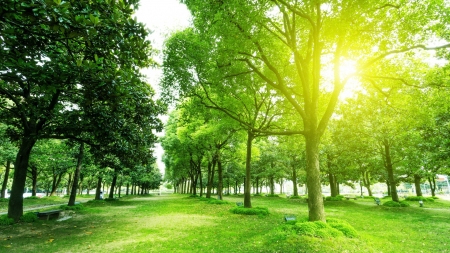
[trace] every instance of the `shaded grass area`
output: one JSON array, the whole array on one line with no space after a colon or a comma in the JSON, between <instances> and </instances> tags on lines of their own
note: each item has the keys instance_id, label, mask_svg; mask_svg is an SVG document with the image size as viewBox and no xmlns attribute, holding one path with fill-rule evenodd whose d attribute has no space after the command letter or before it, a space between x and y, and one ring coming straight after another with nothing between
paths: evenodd
<instances>
[{"instance_id":1,"label":"shaded grass area","mask_svg":"<svg viewBox=\"0 0 450 253\"><path fill-rule=\"evenodd\" d=\"M49 197L35 198L24 198L23 203L24 209L33 208L45 208L46 206L53 205L58 205L67 204L69 200L68 196L63 197L55 196L47 196ZM0 213L7 212L8 210L8 201L0 202ZM95 198L94 197L94 195L80 195L82 196L77 196L76 202L77 201L87 200Z\"/></svg>"},{"instance_id":2,"label":"shaded grass area","mask_svg":"<svg viewBox=\"0 0 450 253\"><path fill-rule=\"evenodd\" d=\"M431 203L424 208L414 206L406 208L391 208L375 205L373 200L341 201L325 202L326 217L345 220L357 230L359 237L355 238L340 237L323 239L288 233L282 228L285 224L283 217L287 214L295 215L299 219L308 219L308 206L304 201L281 198L255 197L252 201L253 206L267 207L270 213L268 216L254 216L233 214L229 210L236 206L235 202L242 201L242 197L227 196L225 204L218 205L180 195L164 195L162 196L130 197L122 198L118 201L93 201L83 204L86 208L77 212L76 217L63 221L37 221L33 223L22 223L0 228L0 252L187 252L450 252L450 246L447 238L450 231L450 205L448 201L436 200L434 208Z\"/></svg>"}]
</instances>

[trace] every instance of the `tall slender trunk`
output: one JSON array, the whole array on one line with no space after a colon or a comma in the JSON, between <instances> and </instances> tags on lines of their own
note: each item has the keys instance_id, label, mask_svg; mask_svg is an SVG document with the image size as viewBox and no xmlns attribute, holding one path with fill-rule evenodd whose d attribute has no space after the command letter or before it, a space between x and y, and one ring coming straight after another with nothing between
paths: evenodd
<instances>
[{"instance_id":1,"label":"tall slender trunk","mask_svg":"<svg viewBox=\"0 0 450 253\"><path fill-rule=\"evenodd\" d=\"M66 194L70 196L71 194L72 177L72 173L68 173L68 181L66 189ZM75 191L77 188L76 186ZM78 163L77 164L78 166Z\"/></svg>"},{"instance_id":2,"label":"tall slender trunk","mask_svg":"<svg viewBox=\"0 0 450 253\"><path fill-rule=\"evenodd\" d=\"M30 166L30 171L32 183L32 195L30 195L36 197L37 187L37 183L38 169L36 165L32 164Z\"/></svg>"},{"instance_id":3,"label":"tall slender trunk","mask_svg":"<svg viewBox=\"0 0 450 253\"><path fill-rule=\"evenodd\" d=\"M95 200L100 200L100 198L101 200L100 195L102 191L102 177L99 176L97 182L95 197Z\"/></svg>"},{"instance_id":4,"label":"tall slender trunk","mask_svg":"<svg viewBox=\"0 0 450 253\"><path fill-rule=\"evenodd\" d=\"M362 174L363 183L366 188L368 191L369 196L372 196L372 193L370 185L371 185L370 180L370 173L367 171L363 171Z\"/></svg>"},{"instance_id":5,"label":"tall slender trunk","mask_svg":"<svg viewBox=\"0 0 450 253\"><path fill-rule=\"evenodd\" d=\"M293 196L298 196L298 191L297 176L297 172L295 166L292 166L292 174L293 190Z\"/></svg>"},{"instance_id":6,"label":"tall slender trunk","mask_svg":"<svg viewBox=\"0 0 450 253\"><path fill-rule=\"evenodd\" d=\"M436 188L436 184L435 177L428 177L428 181L430 185L430 189L433 197L435 197Z\"/></svg>"},{"instance_id":7,"label":"tall slender trunk","mask_svg":"<svg viewBox=\"0 0 450 253\"><path fill-rule=\"evenodd\" d=\"M5 173L4 175L2 187L0 193L0 198L4 198L6 197L5 193L6 194L7 185L10 171L11 166L11 162L8 160L6 164Z\"/></svg>"},{"instance_id":8,"label":"tall slender trunk","mask_svg":"<svg viewBox=\"0 0 450 253\"><path fill-rule=\"evenodd\" d=\"M247 134L247 141L246 162L246 171L245 175L244 194L244 207L246 208L250 208L252 207L251 202L251 156L252 142L254 138L254 134L250 131L248 131Z\"/></svg>"},{"instance_id":9,"label":"tall slender trunk","mask_svg":"<svg viewBox=\"0 0 450 253\"><path fill-rule=\"evenodd\" d=\"M387 170L389 183L390 187L391 196L393 201L399 202L399 198L397 192L396 186L396 182L394 177L393 166L391 158L390 147L388 140L383 140L384 149L385 165Z\"/></svg>"},{"instance_id":10,"label":"tall slender trunk","mask_svg":"<svg viewBox=\"0 0 450 253\"><path fill-rule=\"evenodd\" d=\"M31 151L36 141L35 137L29 136L25 136L20 145L16 158L14 170L14 174L8 208L8 216L16 221L18 221L23 214L23 192L25 185L28 165Z\"/></svg>"},{"instance_id":11,"label":"tall slender trunk","mask_svg":"<svg viewBox=\"0 0 450 253\"><path fill-rule=\"evenodd\" d=\"M414 176L414 180L416 191L416 196L423 196L421 189L421 177L419 175L415 174Z\"/></svg>"},{"instance_id":12,"label":"tall slender trunk","mask_svg":"<svg viewBox=\"0 0 450 253\"><path fill-rule=\"evenodd\" d=\"M72 186L72 190L71 190L69 199L68 206L74 206L75 204L76 195L77 191L78 183L82 166L82 161L84 153L84 143L80 143L79 152L77 156L77 162L76 169L74 173L73 181Z\"/></svg>"},{"instance_id":13,"label":"tall slender trunk","mask_svg":"<svg viewBox=\"0 0 450 253\"><path fill-rule=\"evenodd\" d=\"M218 199L222 200L223 198L223 171L221 158L219 153L218 155L217 165L218 167L218 184L217 191Z\"/></svg>"},{"instance_id":14,"label":"tall slender trunk","mask_svg":"<svg viewBox=\"0 0 450 253\"><path fill-rule=\"evenodd\" d=\"M336 197L338 194L337 184L336 177L333 173L329 173L328 175L329 179L330 189L331 193L331 197Z\"/></svg>"},{"instance_id":15,"label":"tall slender trunk","mask_svg":"<svg viewBox=\"0 0 450 253\"><path fill-rule=\"evenodd\" d=\"M307 162L306 170L306 174L307 178L306 181L308 192L309 221L326 221L322 194L320 178L319 155L319 146L320 140L316 133L310 133L305 135L306 153L306 164Z\"/></svg>"},{"instance_id":16,"label":"tall slender trunk","mask_svg":"<svg viewBox=\"0 0 450 253\"><path fill-rule=\"evenodd\" d=\"M110 188L110 190L108 198L110 199L114 199L114 192L115 186L116 188L118 174L117 171L114 171L114 174Z\"/></svg>"}]
</instances>

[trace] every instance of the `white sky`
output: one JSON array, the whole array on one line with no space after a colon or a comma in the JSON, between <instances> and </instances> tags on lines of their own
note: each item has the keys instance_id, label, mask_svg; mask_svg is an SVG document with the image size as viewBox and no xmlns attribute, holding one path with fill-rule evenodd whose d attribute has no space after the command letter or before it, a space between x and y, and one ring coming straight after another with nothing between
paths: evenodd
<instances>
[{"instance_id":1,"label":"white sky","mask_svg":"<svg viewBox=\"0 0 450 253\"><path fill-rule=\"evenodd\" d=\"M159 54L151 57L159 63L161 63L162 58L162 52L164 40L174 32L182 29L190 25L191 16L186 6L180 3L179 0L140 0L139 8L135 15L138 21L144 23L148 29L152 31L148 39L150 40L154 49L158 50ZM149 82L158 94L158 84L162 74L161 69L145 69L143 72L147 77L148 82ZM154 153L157 158L157 164L162 173L164 173L164 164L161 160L163 152L162 147L158 144L156 144Z\"/></svg>"}]
</instances>

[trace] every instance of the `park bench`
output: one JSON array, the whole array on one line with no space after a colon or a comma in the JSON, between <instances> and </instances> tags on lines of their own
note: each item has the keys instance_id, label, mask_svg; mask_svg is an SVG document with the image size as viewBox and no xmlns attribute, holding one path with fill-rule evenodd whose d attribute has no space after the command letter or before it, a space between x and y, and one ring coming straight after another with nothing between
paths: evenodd
<instances>
[{"instance_id":1,"label":"park bench","mask_svg":"<svg viewBox=\"0 0 450 253\"><path fill-rule=\"evenodd\" d=\"M236 204L238 207L243 206L243 202L236 202Z\"/></svg>"},{"instance_id":2,"label":"park bench","mask_svg":"<svg viewBox=\"0 0 450 253\"><path fill-rule=\"evenodd\" d=\"M284 215L284 219L286 222L289 221L295 221L296 219L295 215Z\"/></svg>"},{"instance_id":3,"label":"park bench","mask_svg":"<svg viewBox=\"0 0 450 253\"><path fill-rule=\"evenodd\" d=\"M37 213L38 218L44 220L48 220L52 218L56 218L57 219L62 211L63 210L57 209L59 210L52 210L40 212Z\"/></svg>"},{"instance_id":4,"label":"park bench","mask_svg":"<svg viewBox=\"0 0 450 253\"><path fill-rule=\"evenodd\" d=\"M375 198L374 200L377 205L380 205L380 199L379 198Z\"/></svg>"}]
</instances>

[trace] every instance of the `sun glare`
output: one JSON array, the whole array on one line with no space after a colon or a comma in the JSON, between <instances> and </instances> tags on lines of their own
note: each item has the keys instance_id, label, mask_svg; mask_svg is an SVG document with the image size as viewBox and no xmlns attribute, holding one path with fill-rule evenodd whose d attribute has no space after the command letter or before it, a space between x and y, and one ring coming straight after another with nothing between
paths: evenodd
<instances>
[{"instance_id":1,"label":"sun glare","mask_svg":"<svg viewBox=\"0 0 450 253\"><path fill-rule=\"evenodd\" d=\"M340 73L341 79L343 82L346 78L347 80L343 89L340 95L340 100L345 100L348 98L354 97L356 94L362 91L362 87L361 84L358 79L353 76L357 71L357 65L355 61L351 60L346 60L342 62L341 61L340 69Z\"/></svg>"}]
</instances>

